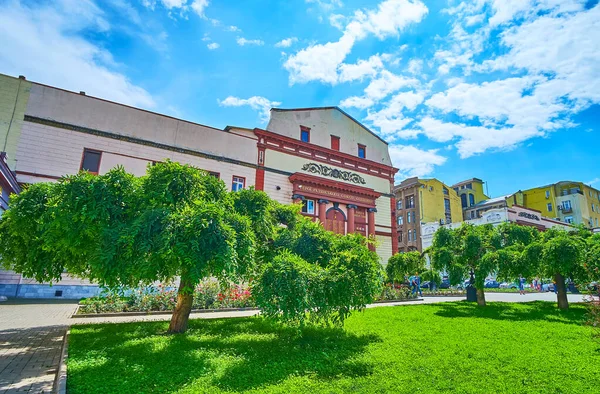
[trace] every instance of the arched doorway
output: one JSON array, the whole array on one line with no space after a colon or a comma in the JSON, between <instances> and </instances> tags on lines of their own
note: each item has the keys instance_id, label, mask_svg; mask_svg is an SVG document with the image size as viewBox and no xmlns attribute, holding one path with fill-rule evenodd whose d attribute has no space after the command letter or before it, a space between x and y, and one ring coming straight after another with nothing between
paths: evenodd
<instances>
[{"instance_id":1,"label":"arched doorway","mask_svg":"<svg viewBox=\"0 0 600 394\"><path fill-rule=\"evenodd\" d=\"M345 235L345 226L346 218L343 212L338 208L330 208L326 213L326 224L325 226L326 230L331 231L337 234Z\"/></svg>"}]
</instances>

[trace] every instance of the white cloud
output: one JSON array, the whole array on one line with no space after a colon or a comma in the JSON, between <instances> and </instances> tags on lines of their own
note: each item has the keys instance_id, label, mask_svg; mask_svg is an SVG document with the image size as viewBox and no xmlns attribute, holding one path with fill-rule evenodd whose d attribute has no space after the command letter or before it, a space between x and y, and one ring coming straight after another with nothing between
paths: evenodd
<instances>
[{"instance_id":1,"label":"white cloud","mask_svg":"<svg viewBox=\"0 0 600 394\"><path fill-rule=\"evenodd\" d=\"M366 96L376 101L380 100L388 96L388 95L405 87L411 87L419 85L419 81L414 78L409 78L397 75L385 70L383 70L377 78L371 81L364 91Z\"/></svg>"},{"instance_id":2,"label":"white cloud","mask_svg":"<svg viewBox=\"0 0 600 394\"><path fill-rule=\"evenodd\" d=\"M382 40L391 36L397 36L411 24L420 22L429 10L420 0L387 0L380 3L376 10L357 10L349 20L340 39L336 42L329 42L325 44L315 44L301 50L294 55L290 56L284 64L289 73L290 84L307 82L316 80L334 85L338 82L338 69L352 49L355 43L371 34Z\"/></svg>"},{"instance_id":3,"label":"white cloud","mask_svg":"<svg viewBox=\"0 0 600 394\"><path fill-rule=\"evenodd\" d=\"M339 14L331 14L329 17L329 21L332 26L340 30L343 30L344 26L343 27L343 23L346 19L347 18L343 15Z\"/></svg>"},{"instance_id":4,"label":"white cloud","mask_svg":"<svg viewBox=\"0 0 600 394\"><path fill-rule=\"evenodd\" d=\"M239 46L251 45L255 45L260 46L264 45L264 41L257 39L249 39L251 40L242 37L238 37L236 41Z\"/></svg>"},{"instance_id":5,"label":"white cloud","mask_svg":"<svg viewBox=\"0 0 600 394\"><path fill-rule=\"evenodd\" d=\"M242 99L234 96L230 96L223 100L217 100L220 106L232 107L249 106L253 109L259 112L260 118L262 122L268 122L270 114L270 109L274 107L281 105L281 102L271 101L264 97L258 96L254 96L247 99Z\"/></svg>"},{"instance_id":6,"label":"white cloud","mask_svg":"<svg viewBox=\"0 0 600 394\"><path fill-rule=\"evenodd\" d=\"M325 12L329 12L338 7L341 7L343 4L341 0L330 0L328 1L324 0L304 0L309 4L316 4L321 10Z\"/></svg>"},{"instance_id":7,"label":"white cloud","mask_svg":"<svg viewBox=\"0 0 600 394\"><path fill-rule=\"evenodd\" d=\"M419 177L431 174L434 170L436 166L442 165L446 162L447 158L438 154L436 149L427 150L423 150L411 145L389 145L389 152L393 165L400 170L396 175L397 179L417 176Z\"/></svg>"},{"instance_id":8,"label":"white cloud","mask_svg":"<svg viewBox=\"0 0 600 394\"><path fill-rule=\"evenodd\" d=\"M209 4L209 0L194 0L191 4L191 8L193 9L195 13L201 17L205 17L204 12L206 8L207 8Z\"/></svg>"},{"instance_id":9,"label":"white cloud","mask_svg":"<svg viewBox=\"0 0 600 394\"><path fill-rule=\"evenodd\" d=\"M215 42L207 44L207 48L210 50L214 50L219 48L221 46L218 43Z\"/></svg>"},{"instance_id":10,"label":"white cloud","mask_svg":"<svg viewBox=\"0 0 600 394\"><path fill-rule=\"evenodd\" d=\"M411 59L408 64L407 71L412 74L417 74L421 73L423 66L423 61L419 59Z\"/></svg>"},{"instance_id":11,"label":"white cloud","mask_svg":"<svg viewBox=\"0 0 600 394\"><path fill-rule=\"evenodd\" d=\"M407 91L399 93L393 96L380 111L369 111L366 120L371 123L380 130L380 134L385 137L395 137L410 138L415 136L414 132L402 130L408 125L413 122L413 118L408 118L404 116L404 110L412 111L424 101L424 92Z\"/></svg>"},{"instance_id":12,"label":"white cloud","mask_svg":"<svg viewBox=\"0 0 600 394\"><path fill-rule=\"evenodd\" d=\"M364 109L368 108L374 105L374 101L367 97L352 96L345 99L340 102L340 107L347 108L356 107L354 108Z\"/></svg>"},{"instance_id":13,"label":"white cloud","mask_svg":"<svg viewBox=\"0 0 600 394\"><path fill-rule=\"evenodd\" d=\"M227 31L235 32L239 32L242 30L236 26L232 25L228 27L227 26Z\"/></svg>"},{"instance_id":14,"label":"white cloud","mask_svg":"<svg viewBox=\"0 0 600 394\"><path fill-rule=\"evenodd\" d=\"M381 56L379 54L371 56L368 60L361 59L355 64L341 64L339 68L339 82L347 82L357 80L363 80L364 77L374 77L378 72L384 68L382 59L386 57L385 55Z\"/></svg>"},{"instance_id":15,"label":"white cloud","mask_svg":"<svg viewBox=\"0 0 600 394\"><path fill-rule=\"evenodd\" d=\"M146 108L155 108L155 101L147 91L133 83L123 74L109 52L84 38L81 33L85 31L105 32L110 29L102 11L91 1L61 1L52 5L29 7L16 2L0 3L0 69L5 73L15 75L26 75L28 79L75 91L85 91L89 94L126 104Z\"/></svg>"},{"instance_id":16,"label":"white cloud","mask_svg":"<svg viewBox=\"0 0 600 394\"><path fill-rule=\"evenodd\" d=\"M293 44L299 40L295 37L291 37L282 40L276 43L275 46L276 47L288 48L289 47Z\"/></svg>"},{"instance_id":17,"label":"white cloud","mask_svg":"<svg viewBox=\"0 0 600 394\"><path fill-rule=\"evenodd\" d=\"M594 178L594 179L587 182L588 185L593 185L599 183L600 183L600 177L596 177L598 178Z\"/></svg>"}]
</instances>

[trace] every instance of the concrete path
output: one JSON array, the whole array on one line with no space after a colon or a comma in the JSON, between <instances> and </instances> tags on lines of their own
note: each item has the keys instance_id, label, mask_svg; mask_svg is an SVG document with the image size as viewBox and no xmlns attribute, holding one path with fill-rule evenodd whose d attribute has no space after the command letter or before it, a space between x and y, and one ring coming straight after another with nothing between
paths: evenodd
<instances>
[{"instance_id":1,"label":"concrete path","mask_svg":"<svg viewBox=\"0 0 600 394\"><path fill-rule=\"evenodd\" d=\"M36 300L17 300L0 303L0 394L29 392L34 393L51 393L59 366L64 336L68 327L72 325L85 324L134 322L139 321L163 321L171 319L169 315L126 316L120 317L70 318L77 306L76 301ZM524 302L539 300L556 302L556 296L552 293L538 293L523 295L508 293L486 293L487 301ZM229 312L195 313L191 314L192 319L204 318L205 319L254 316L258 311L237 311ZM367 308L457 301L463 299L458 297L425 297L423 301L379 304L370 304ZM583 295L568 295L569 302L582 302Z\"/></svg>"}]
</instances>

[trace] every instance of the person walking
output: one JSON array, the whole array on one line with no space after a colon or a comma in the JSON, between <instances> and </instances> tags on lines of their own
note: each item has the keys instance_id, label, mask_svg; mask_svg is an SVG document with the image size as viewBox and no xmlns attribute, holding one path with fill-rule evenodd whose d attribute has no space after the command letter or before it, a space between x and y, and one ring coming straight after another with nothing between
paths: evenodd
<instances>
[{"instance_id":1,"label":"person walking","mask_svg":"<svg viewBox=\"0 0 600 394\"><path fill-rule=\"evenodd\" d=\"M417 272L413 278L413 283L414 285L412 294L416 294L418 292L422 298L423 295L420 287L421 279L418 272Z\"/></svg>"},{"instance_id":2,"label":"person walking","mask_svg":"<svg viewBox=\"0 0 600 394\"><path fill-rule=\"evenodd\" d=\"M524 286L526 282L526 279L521 275L519 279L519 291L520 295L525 295Z\"/></svg>"}]
</instances>

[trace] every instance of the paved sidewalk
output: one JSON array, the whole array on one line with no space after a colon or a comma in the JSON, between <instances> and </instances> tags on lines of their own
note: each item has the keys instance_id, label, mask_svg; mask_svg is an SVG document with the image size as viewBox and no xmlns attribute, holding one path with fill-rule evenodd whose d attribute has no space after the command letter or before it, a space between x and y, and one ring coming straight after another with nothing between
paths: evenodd
<instances>
[{"instance_id":1,"label":"paved sidewalk","mask_svg":"<svg viewBox=\"0 0 600 394\"><path fill-rule=\"evenodd\" d=\"M51 393L60 361L63 339L68 326L82 324L115 323L143 321L161 321L170 320L171 315L157 315L81 318L74 319L70 318L77 306L76 301L36 300L17 300L0 303L0 394L29 392L34 393ZM539 300L556 302L556 296L552 293L536 293L523 295L508 293L486 293L487 301L524 302ZM436 303L462 300L465 297L425 297L423 301L417 301L367 305L367 308ZM194 313L189 318L198 319L244 317L256 315L259 311L235 311L228 312ZM583 295L568 295L569 302L582 302Z\"/></svg>"}]
</instances>

